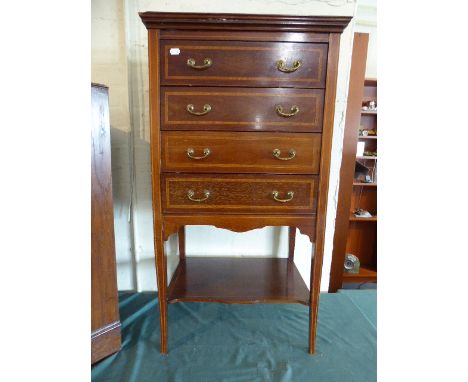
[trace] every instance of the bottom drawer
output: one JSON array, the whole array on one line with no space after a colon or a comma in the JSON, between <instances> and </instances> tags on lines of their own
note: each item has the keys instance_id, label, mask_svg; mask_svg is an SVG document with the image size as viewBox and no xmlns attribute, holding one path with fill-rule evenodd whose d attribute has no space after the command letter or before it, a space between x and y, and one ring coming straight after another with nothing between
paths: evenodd
<instances>
[{"instance_id":1,"label":"bottom drawer","mask_svg":"<svg viewBox=\"0 0 468 382\"><path fill-rule=\"evenodd\" d=\"M186 212L212 212L217 211L221 212L256 213L286 213L307 214L316 212L318 176L301 175L222 175L164 174L161 179L162 201L163 211L167 213Z\"/></svg>"}]
</instances>

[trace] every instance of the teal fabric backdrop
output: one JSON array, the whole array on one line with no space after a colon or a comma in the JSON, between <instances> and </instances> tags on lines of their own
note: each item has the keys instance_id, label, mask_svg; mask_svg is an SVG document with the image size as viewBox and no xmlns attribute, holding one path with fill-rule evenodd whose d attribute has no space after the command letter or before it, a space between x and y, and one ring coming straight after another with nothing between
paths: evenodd
<instances>
[{"instance_id":1,"label":"teal fabric backdrop","mask_svg":"<svg viewBox=\"0 0 468 382\"><path fill-rule=\"evenodd\" d=\"M122 326L122 350L92 367L92 381L96 382L197 381L318 381L357 382L376 381L376 290L344 290L334 294L322 294L320 299L318 331L318 352L312 356L307 353L308 333L308 308L302 305L286 304L229 305L212 303L178 303L169 305L169 355L159 354L159 329L157 293L120 293L120 311Z\"/></svg>"}]
</instances>

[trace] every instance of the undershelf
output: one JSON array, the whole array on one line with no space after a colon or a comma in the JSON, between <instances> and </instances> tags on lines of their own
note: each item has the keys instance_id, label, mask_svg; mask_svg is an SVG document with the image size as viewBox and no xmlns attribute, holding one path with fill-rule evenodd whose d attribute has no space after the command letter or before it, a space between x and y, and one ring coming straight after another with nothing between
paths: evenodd
<instances>
[{"instance_id":1,"label":"undershelf","mask_svg":"<svg viewBox=\"0 0 468 382\"><path fill-rule=\"evenodd\" d=\"M360 282L377 281L377 271L367 268L361 266L359 272L360 273L348 273L344 272L343 275L343 282Z\"/></svg>"},{"instance_id":2,"label":"undershelf","mask_svg":"<svg viewBox=\"0 0 468 382\"><path fill-rule=\"evenodd\" d=\"M377 222L377 216L365 217L358 217L351 213L349 219L349 221L354 221Z\"/></svg>"},{"instance_id":3,"label":"undershelf","mask_svg":"<svg viewBox=\"0 0 468 382\"><path fill-rule=\"evenodd\" d=\"M237 303L251 304L256 303L297 303L308 304L310 293L294 263L286 258L240 258L218 257L187 257L180 261L168 289L168 303L181 301L204 302Z\"/></svg>"},{"instance_id":4,"label":"undershelf","mask_svg":"<svg viewBox=\"0 0 468 382\"><path fill-rule=\"evenodd\" d=\"M377 187L377 183L365 183L359 182L355 182L354 181L353 186L357 186L372 187Z\"/></svg>"},{"instance_id":5,"label":"undershelf","mask_svg":"<svg viewBox=\"0 0 468 382\"><path fill-rule=\"evenodd\" d=\"M377 139L377 138L376 134L375 136L358 136L358 139L368 139L372 140Z\"/></svg>"}]
</instances>

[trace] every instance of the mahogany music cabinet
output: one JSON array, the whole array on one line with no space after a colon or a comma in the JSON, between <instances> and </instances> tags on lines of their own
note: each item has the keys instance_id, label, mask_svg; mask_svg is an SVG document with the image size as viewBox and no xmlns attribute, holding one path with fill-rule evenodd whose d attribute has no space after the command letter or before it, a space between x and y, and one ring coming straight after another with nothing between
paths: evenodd
<instances>
[{"instance_id":1,"label":"mahogany music cabinet","mask_svg":"<svg viewBox=\"0 0 468 382\"><path fill-rule=\"evenodd\" d=\"M161 333L161 352L167 353L167 303L187 301L235 303L301 303L309 306L309 352L315 353L317 317L324 242L324 234L333 125L340 35L349 22L351 17L282 16L272 15L170 13L146 12L139 14L149 33L149 61L152 179L155 246ZM290 226L290 252L288 258L209 258L185 256L185 225L210 225L238 232L269 226ZM292 261L296 227L316 245L312 259L310 293ZM164 243L173 233L179 233L180 262L168 287Z\"/></svg>"}]
</instances>

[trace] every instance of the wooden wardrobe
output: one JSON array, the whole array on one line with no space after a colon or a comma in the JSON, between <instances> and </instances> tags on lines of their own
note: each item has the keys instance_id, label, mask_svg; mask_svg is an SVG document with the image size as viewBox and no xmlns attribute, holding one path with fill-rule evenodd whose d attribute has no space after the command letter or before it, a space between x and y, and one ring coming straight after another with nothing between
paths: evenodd
<instances>
[{"instance_id":1,"label":"wooden wardrobe","mask_svg":"<svg viewBox=\"0 0 468 382\"><path fill-rule=\"evenodd\" d=\"M96 362L120 349L121 339L118 305L115 250L112 187L111 164L111 154L108 88L102 85L91 84L91 93L92 116L91 123L91 276L91 364Z\"/></svg>"}]
</instances>

